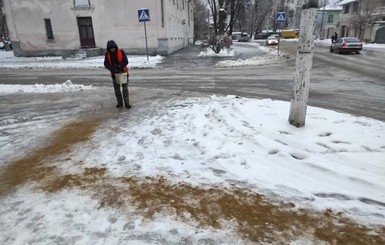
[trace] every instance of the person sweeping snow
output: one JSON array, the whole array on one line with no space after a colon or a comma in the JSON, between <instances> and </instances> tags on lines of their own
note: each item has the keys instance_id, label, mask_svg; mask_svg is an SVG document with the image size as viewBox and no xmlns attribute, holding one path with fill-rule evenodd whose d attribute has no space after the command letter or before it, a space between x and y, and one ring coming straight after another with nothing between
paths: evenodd
<instances>
[{"instance_id":1,"label":"person sweeping snow","mask_svg":"<svg viewBox=\"0 0 385 245\"><path fill-rule=\"evenodd\" d=\"M132 108L129 102L128 79L128 61L127 57L125 53L122 49L118 48L117 44L113 40L107 41L107 51L105 55L104 65L106 69L110 71L113 83L114 90L117 101L116 107L118 108L123 106L123 101L124 99L124 104L126 108Z\"/></svg>"}]
</instances>

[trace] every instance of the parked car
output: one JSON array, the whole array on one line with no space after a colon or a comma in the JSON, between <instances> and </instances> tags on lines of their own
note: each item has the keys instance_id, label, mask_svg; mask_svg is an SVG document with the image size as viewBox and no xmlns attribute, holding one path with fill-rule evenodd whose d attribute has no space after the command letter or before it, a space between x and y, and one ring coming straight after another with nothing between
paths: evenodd
<instances>
[{"instance_id":1,"label":"parked car","mask_svg":"<svg viewBox=\"0 0 385 245\"><path fill-rule=\"evenodd\" d=\"M267 39L269 35L266 33L259 33L256 35L255 36L256 41L258 39Z\"/></svg>"},{"instance_id":2,"label":"parked car","mask_svg":"<svg viewBox=\"0 0 385 245\"><path fill-rule=\"evenodd\" d=\"M274 45L278 45L279 41L279 39L275 36L271 36L267 38L266 42L266 46Z\"/></svg>"},{"instance_id":3,"label":"parked car","mask_svg":"<svg viewBox=\"0 0 385 245\"><path fill-rule=\"evenodd\" d=\"M239 41L242 35L242 32L233 32L232 35L232 40L235 41Z\"/></svg>"},{"instance_id":4,"label":"parked car","mask_svg":"<svg viewBox=\"0 0 385 245\"><path fill-rule=\"evenodd\" d=\"M363 48L363 46L359 39L355 37L343 37L338 39L337 39L335 43L333 43L330 47L330 52L338 52L339 54L353 52L359 54L360 52Z\"/></svg>"},{"instance_id":5,"label":"parked car","mask_svg":"<svg viewBox=\"0 0 385 245\"><path fill-rule=\"evenodd\" d=\"M238 41L241 42L248 42L250 39L249 35L246 33L242 33L241 36Z\"/></svg>"}]
</instances>

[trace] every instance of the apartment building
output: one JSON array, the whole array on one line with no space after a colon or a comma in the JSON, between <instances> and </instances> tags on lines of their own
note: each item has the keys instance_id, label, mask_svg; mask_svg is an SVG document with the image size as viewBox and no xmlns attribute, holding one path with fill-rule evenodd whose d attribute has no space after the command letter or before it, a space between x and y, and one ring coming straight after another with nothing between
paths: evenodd
<instances>
[{"instance_id":1,"label":"apartment building","mask_svg":"<svg viewBox=\"0 0 385 245\"><path fill-rule=\"evenodd\" d=\"M193 10L194 6L192 0L142 0L138 1L116 0L111 1L97 0L3 0L6 17L15 55L20 56L63 55L79 50L84 50L89 53L102 53L105 48L107 41L112 39L129 54L142 54L146 53L144 24L138 21L138 10L144 8L149 9L150 21L146 22L149 53L166 55L183 48L193 41Z\"/></svg>"},{"instance_id":2,"label":"apartment building","mask_svg":"<svg viewBox=\"0 0 385 245\"><path fill-rule=\"evenodd\" d=\"M354 36L359 38L364 41L371 42L381 43L385 43L385 1L381 0L345 0L340 3L343 8L341 15L341 21L340 36Z\"/></svg>"}]
</instances>

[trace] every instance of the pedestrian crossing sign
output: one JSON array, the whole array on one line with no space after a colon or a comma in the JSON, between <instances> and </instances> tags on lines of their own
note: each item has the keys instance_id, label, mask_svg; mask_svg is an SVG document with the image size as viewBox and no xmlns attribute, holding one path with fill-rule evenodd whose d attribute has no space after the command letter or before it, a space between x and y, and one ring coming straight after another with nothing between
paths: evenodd
<instances>
[{"instance_id":1,"label":"pedestrian crossing sign","mask_svg":"<svg viewBox=\"0 0 385 245\"><path fill-rule=\"evenodd\" d=\"M276 16L276 21L277 23L281 23L286 21L286 13L284 12L278 12Z\"/></svg>"},{"instance_id":2,"label":"pedestrian crossing sign","mask_svg":"<svg viewBox=\"0 0 385 245\"><path fill-rule=\"evenodd\" d=\"M139 9L138 12L138 18L139 22L146 22L150 21L150 16L149 9L145 8L141 9Z\"/></svg>"}]
</instances>

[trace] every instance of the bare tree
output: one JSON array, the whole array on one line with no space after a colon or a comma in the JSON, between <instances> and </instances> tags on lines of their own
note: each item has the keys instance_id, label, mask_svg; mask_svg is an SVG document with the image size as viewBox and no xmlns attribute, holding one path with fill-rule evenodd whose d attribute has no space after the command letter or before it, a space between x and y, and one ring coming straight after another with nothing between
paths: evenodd
<instances>
[{"instance_id":1,"label":"bare tree","mask_svg":"<svg viewBox=\"0 0 385 245\"><path fill-rule=\"evenodd\" d=\"M207 37L208 33L208 27L209 23L208 14L207 3L202 1L203 0L194 0L195 7L194 10L194 38L197 39L203 39Z\"/></svg>"},{"instance_id":2,"label":"bare tree","mask_svg":"<svg viewBox=\"0 0 385 245\"><path fill-rule=\"evenodd\" d=\"M254 0L256 1L255 6L255 27L253 31L256 33L258 33L262 31L264 26L269 20L268 20L270 15L272 14L273 9L272 4L272 0Z\"/></svg>"},{"instance_id":3,"label":"bare tree","mask_svg":"<svg viewBox=\"0 0 385 245\"><path fill-rule=\"evenodd\" d=\"M234 24L236 23L237 16L239 15L239 6L242 2L242 0L207 0L209 5L210 10L212 15L213 23L213 32L214 32L209 41L210 47L215 53L219 53L223 48L229 48L232 44L231 38L228 37L228 32L232 33Z\"/></svg>"},{"instance_id":4,"label":"bare tree","mask_svg":"<svg viewBox=\"0 0 385 245\"><path fill-rule=\"evenodd\" d=\"M7 31L6 20L5 13L3 11L3 2L4 1L0 0L0 38L7 36Z\"/></svg>"},{"instance_id":5,"label":"bare tree","mask_svg":"<svg viewBox=\"0 0 385 245\"><path fill-rule=\"evenodd\" d=\"M235 24L237 21L239 17L239 15L241 11L245 5L247 1L243 0L228 0L228 4L229 20L228 25L226 29L228 35L232 35L233 29L234 31Z\"/></svg>"},{"instance_id":6,"label":"bare tree","mask_svg":"<svg viewBox=\"0 0 385 245\"><path fill-rule=\"evenodd\" d=\"M364 36L365 31L365 27L370 24L374 21L374 14L376 10L376 8L375 4L370 1L366 1L364 2L360 2L359 5L358 9L354 14L352 19L352 23L358 37L358 38L362 40Z\"/></svg>"}]
</instances>

